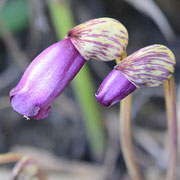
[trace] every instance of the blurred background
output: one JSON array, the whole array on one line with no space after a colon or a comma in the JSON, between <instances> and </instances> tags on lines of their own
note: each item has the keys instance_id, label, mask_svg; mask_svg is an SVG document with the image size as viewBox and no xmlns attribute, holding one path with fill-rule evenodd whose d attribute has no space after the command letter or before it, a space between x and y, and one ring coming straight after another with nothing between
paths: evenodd
<instances>
[{"instance_id":1,"label":"blurred background","mask_svg":"<svg viewBox=\"0 0 180 180\"><path fill-rule=\"evenodd\" d=\"M0 0L0 153L15 152L22 153L28 155L37 161L50 180L55 180L59 179L66 180L82 179L91 180L114 180L118 179L125 180L130 180L121 151L119 139L119 104L110 107L102 107L96 100L94 95L101 82L111 70L116 62L103 62L92 60L88 61L78 75L71 83L57 100L53 104L50 116L46 119L37 121L32 118L28 121L12 109L9 100L9 90L16 86L25 69L32 60L43 50L52 44L63 39L69 29L78 24L93 18L102 17L111 17L120 21L127 29L129 33L129 44L126 52L129 54L145 46L153 44L163 44L169 47L175 54L177 63L175 72L175 76L177 91L177 104L180 97L179 85L180 77L180 0L110 0ZM167 125L164 98L163 86L153 88L141 88L133 93L132 112L132 127L133 141L137 162L146 180L159 180L163 179L167 168L168 162ZM0 180L7 180L11 175L13 165L2 165L0 168ZM177 179L180 179L180 172L177 170Z\"/></svg>"}]
</instances>

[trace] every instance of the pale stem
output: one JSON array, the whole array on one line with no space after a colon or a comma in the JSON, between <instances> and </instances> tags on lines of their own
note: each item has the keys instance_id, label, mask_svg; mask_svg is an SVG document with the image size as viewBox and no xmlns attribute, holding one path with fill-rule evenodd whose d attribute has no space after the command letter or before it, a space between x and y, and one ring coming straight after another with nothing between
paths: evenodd
<instances>
[{"instance_id":1,"label":"pale stem","mask_svg":"<svg viewBox=\"0 0 180 180\"><path fill-rule=\"evenodd\" d=\"M132 96L130 93L130 95L123 99L120 103L120 134L121 146L123 154L128 171L129 174L132 180L142 180L138 166L136 162L133 150L133 147L131 135L131 102Z\"/></svg>"},{"instance_id":2,"label":"pale stem","mask_svg":"<svg viewBox=\"0 0 180 180\"><path fill-rule=\"evenodd\" d=\"M128 172L132 180L142 180L138 166L136 162L133 150L133 147L131 135L131 100L132 98L131 93L130 95L123 99L120 103L120 134L121 146L122 152L124 157ZM121 59L116 59L116 63L118 63L123 59L126 57L126 53L124 53Z\"/></svg>"},{"instance_id":3,"label":"pale stem","mask_svg":"<svg viewBox=\"0 0 180 180\"><path fill-rule=\"evenodd\" d=\"M166 178L166 180L172 180L176 179L176 171L177 155L178 141L177 132L178 134L177 125L177 121L176 96L176 91L174 79L173 75L170 79L165 82L164 83L164 89L165 97L166 109L168 125L168 132L169 150L169 163Z\"/></svg>"}]
</instances>

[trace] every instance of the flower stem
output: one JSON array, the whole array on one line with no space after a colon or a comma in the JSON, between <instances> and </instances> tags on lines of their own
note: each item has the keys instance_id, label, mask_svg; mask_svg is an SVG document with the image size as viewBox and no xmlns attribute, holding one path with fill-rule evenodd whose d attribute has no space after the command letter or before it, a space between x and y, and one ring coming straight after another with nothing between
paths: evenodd
<instances>
[{"instance_id":1,"label":"flower stem","mask_svg":"<svg viewBox=\"0 0 180 180\"><path fill-rule=\"evenodd\" d=\"M140 180L142 179L140 174L139 169L136 163L135 157L133 151L133 146L131 136L131 102L132 96L130 93L130 95L123 99L120 103L120 134L121 146L123 154L126 164L129 174L132 180Z\"/></svg>"},{"instance_id":2,"label":"flower stem","mask_svg":"<svg viewBox=\"0 0 180 180\"><path fill-rule=\"evenodd\" d=\"M130 93L130 95L123 99L120 103L120 136L122 152L124 157L127 168L130 176L132 180L142 180L142 178L140 174L139 169L136 163L135 157L133 152L133 148L131 136L131 102L132 96ZM126 57L126 53L124 53L121 59L116 59L116 63L120 63L118 62Z\"/></svg>"},{"instance_id":3,"label":"flower stem","mask_svg":"<svg viewBox=\"0 0 180 180\"><path fill-rule=\"evenodd\" d=\"M172 77L164 83L164 91L165 95L166 109L168 125L168 137L170 150L169 151L169 165L166 177L167 180L174 180L175 178L176 169L177 157L177 149L178 145L177 134L178 133L177 128L177 121L176 102L176 90L175 86L174 77Z\"/></svg>"}]
</instances>

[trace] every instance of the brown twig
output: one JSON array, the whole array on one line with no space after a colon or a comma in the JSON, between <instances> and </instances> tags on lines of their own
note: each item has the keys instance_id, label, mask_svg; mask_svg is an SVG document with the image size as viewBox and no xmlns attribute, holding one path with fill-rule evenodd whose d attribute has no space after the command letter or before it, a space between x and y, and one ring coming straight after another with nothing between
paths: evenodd
<instances>
[{"instance_id":1,"label":"brown twig","mask_svg":"<svg viewBox=\"0 0 180 180\"><path fill-rule=\"evenodd\" d=\"M30 173L27 175L34 176L32 177L38 176L40 180L45 180L46 178L45 174L43 172L38 166L36 162L31 158L22 154L14 153L5 153L0 155L0 164L12 163L17 162L13 170L12 177L11 179L13 180L17 179L17 178L26 166L31 165L31 167L29 167L29 171L26 173Z\"/></svg>"},{"instance_id":2,"label":"brown twig","mask_svg":"<svg viewBox=\"0 0 180 180\"><path fill-rule=\"evenodd\" d=\"M164 83L164 88L166 107L167 116L168 126L168 130L169 148L170 148L169 153L169 165L166 177L167 180L174 180L176 175L176 171L177 155L178 140L177 139L177 121L176 102L176 91L175 86L174 77L172 77Z\"/></svg>"},{"instance_id":3,"label":"brown twig","mask_svg":"<svg viewBox=\"0 0 180 180\"><path fill-rule=\"evenodd\" d=\"M39 168L36 162L37 161L35 161L29 157L27 156L25 156L18 161L13 170L11 180L16 180L20 176L22 172L24 172L24 176L28 175L28 179L38 177L39 180L46 180L46 177L42 170Z\"/></svg>"},{"instance_id":4,"label":"brown twig","mask_svg":"<svg viewBox=\"0 0 180 180\"><path fill-rule=\"evenodd\" d=\"M24 155L15 153L6 153L4 154L0 154L0 164L10 163L19 161Z\"/></svg>"}]
</instances>

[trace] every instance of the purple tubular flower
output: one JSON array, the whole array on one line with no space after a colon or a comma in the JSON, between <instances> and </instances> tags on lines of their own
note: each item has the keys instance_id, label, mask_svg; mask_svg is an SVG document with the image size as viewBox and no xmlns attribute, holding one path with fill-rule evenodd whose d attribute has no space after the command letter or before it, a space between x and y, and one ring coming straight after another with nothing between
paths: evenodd
<instances>
[{"instance_id":1,"label":"purple tubular flower","mask_svg":"<svg viewBox=\"0 0 180 180\"><path fill-rule=\"evenodd\" d=\"M51 46L46 49L39 55L34 59L25 72L17 86L10 91L10 98L13 109L24 116L31 117L33 116L36 119L41 119L45 118L49 115L50 111L50 106L53 101L58 97L69 83L75 76L79 71L86 61L80 54L74 46L69 38L61 41Z\"/></svg>"},{"instance_id":2,"label":"purple tubular flower","mask_svg":"<svg viewBox=\"0 0 180 180\"><path fill-rule=\"evenodd\" d=\"M142 86L154 87L159 85L171 77L176 63L174 55L168 48L162 45L151 45L146 47L139 50L125 58L116 65L113 70L106 78L102 83L100 87L96 96L97 100L102 104L108 106L116 103L124 98L138 88Z\"/></svg>"},{"instance_id":3,"label":"purple tubular flower","mask_svg":"<svg viewBox=\"0 0 180 180\"><path fill-rule=\"evenodd\" d=\"M65 88L78 72L87 60L91 58L104 61L110 61L116 58L120 58L126 49L128 42L128 33L125 27L118 21L114 19L110 18L98 18L86 22L72 28L67 34L64 40L55 44L51 46L45 50L38 56L34 59L25 72L19 83L15 88L10 91L11 101L13 109L27 118L32 116L36 119L42 119L48 116L50 112L50 106L53 101L60 95Z\"/></svg>"},{"instance_id":4,"label":"purple tubular flower","mask_svg":"<svg viewBox=\"0 0 180 180\"><path fill-rule=\"evenodd\" d=\"M119 70L113 69L109 74L104 80L100 86L96 95L95 95L97 100L103 105L108 106L112 105L116 103L124 98L131 93L137 89L135 85L133 84L123 75L121 73Z\"/></svg>"}]
</instances>

